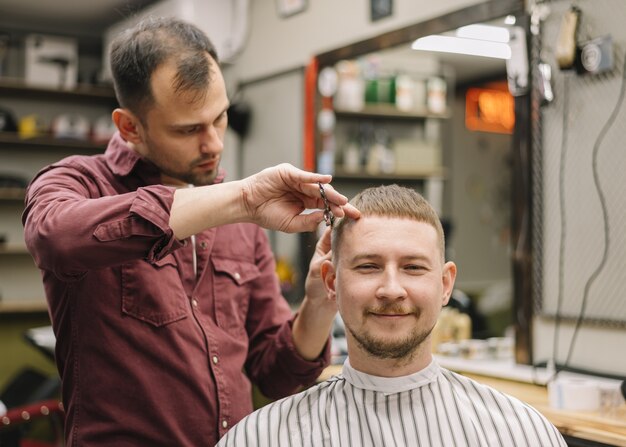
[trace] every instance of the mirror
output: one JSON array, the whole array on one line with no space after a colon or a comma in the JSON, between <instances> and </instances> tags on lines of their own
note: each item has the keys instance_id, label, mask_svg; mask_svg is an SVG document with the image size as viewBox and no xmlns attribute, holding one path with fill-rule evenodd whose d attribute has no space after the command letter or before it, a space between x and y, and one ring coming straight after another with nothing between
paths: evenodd
<instances>
[{"instance_id":1,"label":"mirror","mask_svg":"<svg viewBox=\"0 0 626 447\"><path fill-rule=\"evenodd\" d=\"M474 24L510 27L512 16L523 17L523 11L517 2L488 2L461 11L327 53L318 56L320 74L327 67L335 68L339 81L357 69L365 84L360 86L361 104L337 91L333 99L334 123L318 123L317 157L319 167L333 173L336 186L351 197L364 187L384 183L398 183L414 187L424 194L440 213L447 235L448 259L455 261L459 269L454 306L469 314L472 320L471 338L483 339L516 335L522 360L529 355L528 331L513 318L521 296L516 281L511 247L519 231L514 202L516 151L524 145L517 135L528 121L524 108L515 106L515 98L510 93L505 59L501 59L412 49L411 45L416 39L430 35L453 36L458 28ZM392 149L393 168L386 169L381 156L373 163L374 152L370 147L380 143ZM407 166L416 156L416 141L426 142L419 145L419 164L412 172ZM330 106L322 97L319 106L320 112ZM392 101L386 92L392 87L396 90ZM323 158L329 147L334 151L331 157ZM363 142L369 139L369 150L362 150ZM526 91L514 91L520 98ZM390 103L397 110L388 113ZM378 79L375 89L371 79ZM442 94L443 106L437 104ZM515 119L522 127L516 129Z\"/></svg>"}]
</instances>

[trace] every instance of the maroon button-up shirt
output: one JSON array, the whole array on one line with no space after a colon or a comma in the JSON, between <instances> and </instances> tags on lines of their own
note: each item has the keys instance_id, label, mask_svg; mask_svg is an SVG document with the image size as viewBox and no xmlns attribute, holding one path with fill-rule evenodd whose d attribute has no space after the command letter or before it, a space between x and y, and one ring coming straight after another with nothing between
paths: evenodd
<instances>
[{"instance_id":1,"label":"maroon button-up shirt","mask_svg":"<svg viewBox=\"0 0 626 447\"><path fill-rule=\"evenodd\" d=\"M42 170L29 186L23 218L26 243L42 273L56 340L56 360L63 383L67 445L77 446L212 446L233 425L252 410L251 380L269 397L282 397L315 380L327 362L328 346L319 361L307 362L296 353L291 333L292 313L281 295L275 271L275 262L264 230L252 224L233 224L210 229L196 235L195 242L176 240L168 224L174 189L161 184L157 167L139 157L117 134L103 155L70 157ZM194 250L197 258L197 274L193 270Z\"/></svg>"}]
</instances>

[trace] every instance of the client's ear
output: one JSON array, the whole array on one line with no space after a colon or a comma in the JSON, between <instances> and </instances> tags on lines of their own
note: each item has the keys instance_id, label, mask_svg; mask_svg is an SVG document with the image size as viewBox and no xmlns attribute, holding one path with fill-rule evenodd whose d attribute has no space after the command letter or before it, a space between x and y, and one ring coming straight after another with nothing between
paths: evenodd
<instances>
[{"instance_id":1,"label":"client's ear","mask_svg":"<svg viewBox=\"0 0 626 447\"><path fill-rule=\"evenodd\" d=\"M456 266L453 262L449 261L444 264L442 279L443 288L442 307L448 304L451 295L453 291L455 280L457 274L457 270Z\"/></svg>"},{"instance_id":2,"label":"client's ear","mask_svg":"<svg viewBox=\"0 0 626 447\"><path fill-rule=\"evenodd\" d=\"M335 279L336 277L335 269L333 263L329 260L325 260L322 264L320 269L321 271L321 275L329 300L336 301Z\"/></svg>"}]
</instances>

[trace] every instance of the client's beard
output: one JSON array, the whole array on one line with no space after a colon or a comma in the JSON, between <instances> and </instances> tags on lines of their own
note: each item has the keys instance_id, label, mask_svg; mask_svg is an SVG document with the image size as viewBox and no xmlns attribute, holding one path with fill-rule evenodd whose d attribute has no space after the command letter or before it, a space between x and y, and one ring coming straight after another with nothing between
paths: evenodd
<instances>
[{"instance_id":1,"label":"client's beard","mask_svg":"<svg viewBox=\"0 0 626 447\"><path fill-rule=\"evenodd\" d=\"M363 331L358 333L347 326L346 327L358 344L368 353L372 356L382 359L393 359L398 360L411 357L418 348L429 336L434 328L434 324L431 328L424 330L417 326L413 329L409 335L403 339L399 340L385 340L374 335L367 331Z\"/></svg>"}]
</instances>

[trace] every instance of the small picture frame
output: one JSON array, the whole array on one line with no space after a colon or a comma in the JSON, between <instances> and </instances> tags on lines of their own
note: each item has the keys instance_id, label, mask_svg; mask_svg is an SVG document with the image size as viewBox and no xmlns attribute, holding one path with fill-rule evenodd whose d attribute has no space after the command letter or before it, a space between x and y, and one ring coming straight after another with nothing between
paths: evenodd
<instances>
[{"instance_id":1,"label":"small picture frame","mask_svg":"<svg viewBox=\"0 0 626 447\"><path fill-rule=\"evenodd\" d=\"M370 0L370 18L372 22L376 21L381 19L392 15L393 9L393 0Z\"/></svg>"},{"instance_id":2,"label":"small picture frame","mask_svg":"<svg viewBox=\"0 0 626 447\"><path fill-rule=\"evenodd\" d=\"M308 0L276 0L277 14L278 12L279 17L284 18L292 16L301 12L305 10L307 6Z\"/></svg>"}]
</instances>

